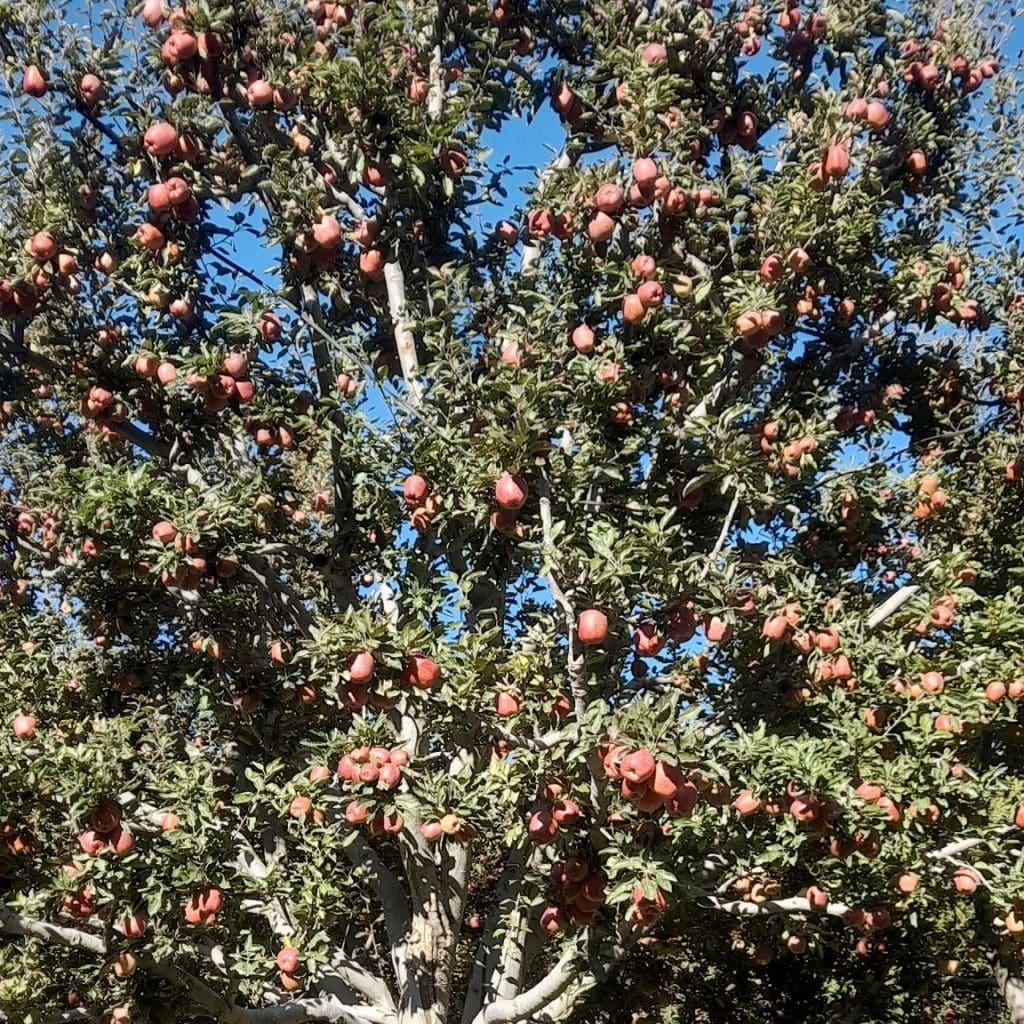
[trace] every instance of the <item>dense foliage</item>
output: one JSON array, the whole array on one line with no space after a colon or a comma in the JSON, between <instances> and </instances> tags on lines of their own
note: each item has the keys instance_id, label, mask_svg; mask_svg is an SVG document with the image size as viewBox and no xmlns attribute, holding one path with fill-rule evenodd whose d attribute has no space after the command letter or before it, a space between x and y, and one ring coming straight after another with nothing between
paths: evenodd
<instances>
[{"instance_id":1,"label":"dense foliage","mask_svg":"<svg viewBox=\"0 0 1024 1024\"><path fill-rule=\"evenodd\" d=\"M766 1021L1024 1020L1024 739L1020 706L1024 693L1024 288L1019 295L1020 82L995 36L1015 11L854 1L808 7L558 0L321 2L200 0L183 8L17 0L1 4L0 291L0 764L0 1011L13 1021L440 1024L555 1020ZM545 120L553 107L565 144L515 207L516 177L488 148Z\"/></svg>"}]
</instances>

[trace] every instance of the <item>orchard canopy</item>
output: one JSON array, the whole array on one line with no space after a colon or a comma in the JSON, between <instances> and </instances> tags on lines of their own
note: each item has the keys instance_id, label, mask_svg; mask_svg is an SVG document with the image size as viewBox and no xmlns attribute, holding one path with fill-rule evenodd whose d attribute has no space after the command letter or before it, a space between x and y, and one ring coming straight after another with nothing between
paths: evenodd
<instances>
[{"instance_id":1,"label":"orchard canopy","mask_svg":"<svg viewBox=\"0 0 1024 1024\"><path fill-rule=\"evenodd\" d=\"M513 1024L517 1022L1024 1021L1024 286L1020 291L1021 80L1002 34L1018 12L962 0L946 3L557 0L197 0L186 5L6 0L0 9L0 1008L8 1022L126 1024Z\"/></svg>"}]
</instances>

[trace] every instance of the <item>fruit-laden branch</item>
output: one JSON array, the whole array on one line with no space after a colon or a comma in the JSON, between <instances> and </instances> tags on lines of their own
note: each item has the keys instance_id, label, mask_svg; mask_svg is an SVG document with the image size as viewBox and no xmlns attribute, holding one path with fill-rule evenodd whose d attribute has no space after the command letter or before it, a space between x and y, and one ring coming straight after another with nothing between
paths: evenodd
<instances>
[{"instance_id":1,"label":"fruit-laden branch","mask_svg":"<svg viewBox=\"0 0 1024 1024\"><path fill-rule=\"evenodd\" d=\"M355 1024L391 1024L396 1020L395 1013L366 1006L352 1007L334 998L299 1000L273 1007L248 1009L233 1004L196 977L176 965L141 955L137 960L141 970L186 991L195 1003L225 1024L296 1024L308 1020L339 1021ZM0 932L39 940L48 944L80 949L101 957L108 957L113 951L101 936L20 915L6 907L0 907Z\"/></svg>"},{"instance_id":2,"label":"fruit-laden branch","mask_svg":"<svg viewBox=\"0 0 1024 1024\"><path fill-rule=\"evenodd\" d=\"M920 586L916 584L904 585L871 613L866 623L866 628L869 632L875 630L885 621L894 614L920 590Z\"/></svg>"},{"instance_id":3,"label":"fruit-laden branch","mask_svg":"<svg viewBox=\"0 0 1024 1024\"><path fill-rule=\"evenodd\" d=\"M561 171L570 168L575 162L577 158L566 145L559 154L538 176L534 192L539 192L551 177ZM532 238L524 242L520 265L520 274L531 274L534 264L539 260L541 253L540 241Z\"/></svg>"},{"instance_id":4,"label":"fruit-laden branch","mask_svg":"<svg viewBox=\"0 0 1024 1024\"><path fill-rule=\"evenodd\" d=\"M0 932L36 939L48 944L80 949L106 958L112 950L103 938L78 930L22 916L5 907L0 907ZM141 957L138 965L146 972L187 990L193 1001L227 1024L239 1024L239 1009L229 1002L200 980L171 964L154 960L148 957Z\"/></svg>"},{"instance_id":5,"label":"fruit-laden branch","mask_svg":"<svg viewBox=\"0 0 1024 1024\"><path fill-rule=\"evenodd\" d=\"M552 970L539 982L530 989L511 999L500 999L492 1003L477 1015L473 1024L504 1024L524 1020L540 1013L566 991L578 976L578 968L580 964L580 952L575 946L566 951Z\"/></svg>"},{"instance_id":6,"label":"fruit-laden branch","mask_svg":"<svg viewBox=\"0 0 1024 1024\"><path fill-rule=\"evenodd\" d=\"M838 917L843 917L850 909L846 904L829 901L824 908L814 908L808 899L803 897L794 897L778 900L767 900L763 902L724 899L706 891L690 887L689 892L699 904L730 914L747 917L802 913L815 913Z\"/></svg>"}]
</instances>

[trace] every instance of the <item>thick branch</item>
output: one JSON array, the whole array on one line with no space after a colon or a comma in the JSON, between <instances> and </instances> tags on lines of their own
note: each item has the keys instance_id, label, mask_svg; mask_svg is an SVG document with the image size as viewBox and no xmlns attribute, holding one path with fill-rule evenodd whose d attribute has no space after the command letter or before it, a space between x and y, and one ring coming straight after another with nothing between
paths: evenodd
<instances>
[{"instance_id":1,"label":"thick branch","mask_svg":"<svg viewBox=\"0 0 1024 1024\"><path fill-rule=\"evenodd\" d=\"M415 410L422 404L422 389L418 378L419 368L415 339L406 322L406 298L404 274L399 262L390 262L385 265L384 276L396 347L410 403Z\"/></svg>"},{"instance_id":2,"label":"thick branch","mask_svg":"<svg viewBox=\"0 0 1024 1024\"><path fill-rule=\"evenodd\" d=\"M382 1010L367 1006L349 1006L334 998L311 998L290 1001L271 1007L239 1011L238 1018L239 1024L300 1024L305 1021L339 1021L351 1024L391 1024L398 1019L393 1011Z\"/></svg>"},{"instance_id":3,"label":"thick branch","mask_svg":"<svg viewBox=\"0 0 1024 1024\"><path fill-rule=\"evenodd\" d=\"M106 943L101 937L79 930L56 925L19 915L8 908L0 906L0 932L34 938L49 944L81 949L102 956L108 955L108 948Z\"/></svg>"},{"instance_id":4,"label":"thick branch","mask_svg":"<svg viewBox=\"0 0 1024 1024\"><path fill-rule=\"evenodd\" d=\"M586 680L585 655L577 633L575 609L558 582L552 570L545 574L545 579L554 600L564 613L568 637L567 671L574 702L574 708L577 720L582 720L588 703ZM546 562L553 554L553 532L550 488L546 477L542 472L538 481L539 508L542 527L543 547L542 556Z\"/></svg>"},{"instance_id":5,"label":"thick branch","mask_svg":"<svg viewBox=\"0 0 1024 1024\"><path fill-rule=\"evenodd\" d=\"M803 897L791 897L786 899L758 902L743 900L727 900L702 890L691 890L697 902L722 912L740 916L765 916L783 914L810 913L814 914L821 913L831 916L840 917L844 916L850 908L844 904L830 901L823 911L814 910L807 899Z\"/></svg>"},{"instance_id":6,"label":"thick branch","mask_svg":"<svg viewBox=\"0 0 1024 1024\"><path fill-rule=\"evenodd\" d=\"M871 613L866 622L866 628L869 632L876 629L912 598L921 589L918 584L904 585Z\"/></svg>"},{"instance_id":7,"label":"thick branch","mask_svg":"<svg viewBox=\"0 0 1024 1024\"><path fill-rule=\"evenodd\" d=\"M578 976L579 953L574 946L566 952L551 971L538 983L523 993L511 999L500 999L489 1005L478 1015L474 1024L501 1024L523 1020L540 1013L565 992Z\"/></svg>"}]
</instances>

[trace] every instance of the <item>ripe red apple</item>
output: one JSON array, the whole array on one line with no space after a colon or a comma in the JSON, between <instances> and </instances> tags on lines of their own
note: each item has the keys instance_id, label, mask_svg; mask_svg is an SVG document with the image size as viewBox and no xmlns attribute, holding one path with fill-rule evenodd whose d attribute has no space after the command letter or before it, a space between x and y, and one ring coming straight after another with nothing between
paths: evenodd
<instances>
[{"instance_id":1,"label":"ripe red apple","mask_svg":"<svg viewBox=\"0 0 1024 1024\"><path fill-rule=\"evenodd\" d=\"M627 323L634 324L641 323L644 319L648 308L637 293L630 293L624 296L622 303L622 312L623 318Z\"/></svg>"},{"instance_id":2,"label":"ripe red apple","mask_svg":"<svg viewBox=\"0 0 1024 1024\"><path fill-rule=\"evenodd\" d=\"M552 935L560 933L565 927L566 922L564 912L561 907L548 904L544 909L541 914L539 921L540 926L543 931Z\"/></svg>"},{"instance_id":3,"label":"ripe red apple","mask_svg":"<svg viewBox=\"0 0 1024 1024\"><path fill-rule=\"evenodd\" d=\"M905 162L907 169L911 174L920 175L926 172L928 165L927 155L921 150L914 150L907 155Z\"/></svg>"},{"instance_id":4,"label":"ripe red apple","mask_svg":"<svg viewBox=\"0 0 1024 1024\"><path fill-rule=\"evenodd\" d=\"M295 974L298 969L300 960L298 948L287 946L278 951L276 958L276 964L279 970L288 974Z\"/></svg>"},{"instance_id":5,"label":"ripe red apple","mask_svg":"<svg viewBox=\"0 0 1024 1024\"><path fill-rule=\"evenodd\" d=\"M146 914L142 912L137 912L124 919L115 926L117 930L127 938L140 938L144 935L148 928L148 918Z\"/></svg>"},{"instance_id":6,"label":"ripe red apple","mask_svg":"<svg viewBox=\"0 0 1024 1024\"><path fill-rule=\"evenodd\" d=\"M587 223L587 235L594 242L603 242L609 240L615 232L615 222L610 215L599 210L590 217Z\"/></svg>"},{"instance_id":7,"label":"ripe red apple","mask_svg":"<svg viewBox=\"0 0 1024 1024\"><path fill-rule=\"evenodd\" d=\"M428 489L428 484L424 477L414 473L405 478L402 487L404 502L409 507L415 508L420 505L426 496Z\"/></svg>"},{"instance_id":8,"label":"ripe red apple","mask_svg":"<svg viewBox=\"0 0 1024 1024\"><path fill-rule=\"evenodd\" d=\"M93 105L103 96L103 84L100 78L96 74L90 73L86 73L80 79L78 88L79 94L84 102L88 105Z\"/></svg>"},{"instance_id":9,"label":"ripe red apple","mask_svg":"<svg viewBox=\"0 0 1024 1024\"><path fill-rule=\"evenodd\" d=\"M23 739L30 739L34 736L36 729L36 719L30 715L19 714L12 720L12 731L16 738Z\"/></svg>"},{"instance_id":10,"label":"ripe red apple","mask_svg":"<svg viewBox=\"0 0 1024 1024\"><path fill-rule=\"evenodd\" d=\"M734 809L742 816L748 816L755 813L761 809L763 802L750 789L745 789L740 791L733 803Z\"/></svg>"},{"instance_id":11,"label":"ripe red apple","mask_svg":"<svg viewBox=\"0 0 1024 1024\"><path fill-rule=\"evenodd\" d=\"M144 24L151 28L156 28L160 26L164 18L163 0L144 0L140 14L140 17Z\"/></svg>"},{"instance_id":12,"label":"ripe red apple","mask_svg":"<svg viewBox=\"0 0 1024 1024\"><path fill-rule=\"evenodd\" d=\"M282 327L280 319L271 311L266 311L261 314L259 325L259 332L263 340L268 341L274 341L279 339L282 331Z\"/></svg>"},{"instance_id":13,"label":"ripe red apple","mask_svg":"<svg viewBox=\"0 0 1024 1024\"><path fill-rule=\"evenodd\" d=\"M429 689L436 683L440 675L440 669L436 662L428 655L418 652L412 652L403 660L402 673L402 680L405 684L422 689Z\"/></svg>"},{"instance_id":14,"label":"ripe red apple","mask_svg":"<svg viewBox=\"0 0 1024 1024\"><path fill-rule=\"evenodd\" d=\"M367 651L361 651L353 654L348 658L347 667L350 680L357 685L366 685L373 679L375 666L372 654Z\"/></svg>"},{"instance_id":15,"label":"ripe red apple","mask_svg":"<svg viewBox=\"0 0 1024 1024\"><path fill-rule=\"evenodd\" d=\"M664 291L662 287L658 282L649 280L641 283L638 287L636 293L637 297L646 309L656 308L661 305L664 298Z\"/></svg>"},{"instance_id":16,"label":"ripe red apple","mask_svg":"<svg viewBox=\"0 0 1024 1024\"><path fill-rule=\"evenodd\" d=\"M30 239L28 248L31 255L39 262L45 262L53 259L58 253L58 245L53 235L47 231L38 231Z\"/></svg>"},{"instance_id":17,"label":"ripe red apple","mask_svg":"<svg viewBox=\"0 0 1024 1024\"><path fill-rule=\"evenodd\" d=\"M495 695L495 707L498 715L504 717L512 716L518 713L520 709L520 701L515 695L506 691L502 691Z\"/></svg>"},{"instance_id":18,"label":"ripe red apple","mask_svg":"<svg viewBox=\"0 0 1024 1024\"><path fill-rule=\"evenodd\" d=\"M581 643L588 645L598 645L604 642L608 634L608 619L604 613L596 609L587 609L579 615L577 625L577 634Z\"/></svg>"},{"instance_id":19,"label":"ripe red apple","mask_svg":"<svg viewBox=\"0 0 1024 1024\"><path fill-rule=\"evenodd\" d=\"M523 506L529 497L529 489L525 480L520 476L504 472L495 483L494 490L495 499L500 507L510 510L517 510Z\"/></svg>"},{"instance_id":20,"label":"ripe red apple","mask_svg":"<svg viewBox=\"0 0 1024 1024\"><path fill-rule=\"evenodd\" d=\"M174 152L178 144L178 135L176 129L169 122L158 121L151 124L147 129L143 138L143 145L147 153L154 156L165 156Z\"/></svg>"},{"instance_id":21,"label":"ripe red apple","mask_svg":"<svg viewBox=\"0 0 1024 1024\"><path fill-rule=\"evenodd\" d=\"M817 911L823 911L827 908L829 900L829 895L827 891L817 886L809 886L806 892L806 896L810 909Z\"/></svg>"},{"instance_id":22,"label":"ripe red apple","mask_svg":"<svg viewBox=\"0 0 1024 1024\"><path fill-rule=\"evenodd\" d=\"M494 237L499 241L507 245L514 245L518 239L518 230L513 224L506 220L502 220L495 226L494 233Z\"/></svg>"},{"instance_id":23,"label":"ripe red apple","mask_svg":"<svg viewBox=\"0 0 1024 1024\"><path fill-rule=\"evenodd\" d=\"M557 837L559 830L558 824L550 812L543 810L534 813L529 820L528 833L531 840L539 845L550 843Z\"/></svg>"},{"instance_id":24,"label":"ripe red apple","mask_svg":"<svg viewBox=\"0 0 1024 1024\"><path fill-rule=\"evenodd\" d=\"M879 129L883 128L888 124L889 118L889 112L885 105L879 100L873 100L868 102L864 114L865 118L870 126L875 129Z\"/></svg>"},{"instance_id":25,"label":"ripe red apple","mask_svg":"<svg viewBox=\"0 0 1024 1024\"><path fill-rule=\"evenodd\" d=\"M613 183L605 183L595 192L594 201L595 205L600 212L609 215L613 215L619 212L625 200L624 192L621 187Z\"/></svg>"},{"instance_id":26,"label":"ripe red apple","mask_svg":"<svg viewBox=\"0 0 1024 1024\"><path fill-rule=\"evenodd\" d=\"M340 224L334 216L324 214L319 221L313 224L311 231L312 236L318 246L331 250L336 248L341 244L342 236Z\"/></svg>"},{"instance_id":27,"label":"ripe red apple","mask_svg":"<svg viewBox=\"0 0 1024 1024\"><path fill-rule=\"evenodd\" d=\"M177 830L180 824L178 816L172 813L166 813L161 816L160 823L161 830L164 832L171 832Z\"/></svg>"},{"instance_id":28,"label":"ripe red apple","mask_svg":"<svg viewBox=\"0 0 1024 1024\"><path fill-rule=\"evenodd\" d=\"M901 873L897 880L897 887L902 894L909 895L915 891L919 882L919 875L912 871L906 871Z\"/></svg>"},{"instance_id":29,"label":"ripe red apple","mask_svg":"<svg viewBox=\"0 0 1024 1024\"><path fill-rule=\"evenodd\" d=\"M274 89L271 83L263 79L256 79L249 82L246 89L247 98L251 106L258 108L267 108L273 104L274 94Z\"/></svg>"},{"instance_id":30,"label":"ripe red apple","mask_svg":"<svg viewBox=\"0 0 1024 1024\"><path fill-rule=\"evenodd\" d=\"M36 98L40 98L46 94L48 86L47 80L45 74L39 66L35 64L31 64L25 68L23 78L23 90L26 94Z\"/></svg>"},{"instance_id":31,"label":"ripe red apple","mask_svg":"<svg viewBox=\"0 0 1024 1024\"><path fill-rule=\"evenodd\" d=\"M426 821L420 824L420 833L424 839L430 842L434 842L441 838L444 833L441 824L437 821Z\"/></svg>"},{"instance_id":32,"label":"ripe red apple","mask_svg":"<svg viewBox=\"0 0 1024 1024\"><path fill-rule=\"evenodd\" d=\"M178 531L174 524L167 521L159 521L152 527L151 534L154 540L166 546L172 544L178 536Z\"/></svg>"},{"instance_id":33,"label":"ripe red apple","mask_svg":"<svg viewBox=\"0 0 1024 1024\"><path fill-rule=\"evenodd\" d=\"M985 686L984 693L986 700L993 703L997 703L1007 696L1007 687L1002 681L992 681Z\"/></svg>"},{"instance_id":34,"label":"ripe red apple","mask_svg":"<svg viewBox=\"0 0 1024 1024\"><path fill-rule=\"evenodd\" d=\"M644 657L652 657L658 654L665 642L664 637L658 633L656 624L649 622L639 624L634 634L634 647L638 655Z\"/></svg>"},{"instance_id":35,"label":"ripe red apple","mask_svg":"<svg viewBox=\"0 0 1024 1024\"><path fill-rule=\"evenodd\" d=\"M353 800L347 806L344 813L345 820L351 824L359 824L365 821L367 816L367 807L359 801Z\"/></svg>"},{"instance_id":36,"label":"ripe red apple","mask_svg":"<svg viewBox=\"0 0 1024 1024\"><path fill-rule=\"evenodd\" d=\"M595 336L593 331L587 324L582 324L574 328L571 337L572 343L577 352L584 354L592 352L594 348L595 340Z\"/></svg>"},{"instance_id":37,"label":"ripe red apple","mask_svg":"<svg viewBox=\"0 0 1024 1024\"><path fill-rule=\"evenodd\" d=\"M627 781L635 784L645 782L655 774L656 762L650 751L644 747L625 756L621 761L620 770L622 777Z\"/></svg>"},{"instance_id":38,"label":"ripe red apple","mask_svg":"<svg viewBox=\"0 0 1024 1024\"><path fill-rule=\"evenodd\" d=\"M654 42L647 45L642 52L641 58L647 65L654 65L662 63L667 60L668 52L665 46L660 43Z\"/></svg>"},{"instance_id":39,"label":"ripe red apple","mask_svg":"<svg viewBox=\"0 0 1024 1024\"><path fill-rule=\"evenodd\" d=\"M657 164L654 160L648 157L635 160L632 166L632 175L635 182L641 189L652 188L654 185L659 175Z\"/></svg>"},{"instance_id":40,"label":"ripe red apple","mask_svg":"<svg viewBox=\"0 0 1024 1024\"><path fill-rule=\"evenodd\" d=\"M457 179L463 175L468 165L468 158L466 154L457 148L452 148L445 151L441 156L439 162L443 173L450 178Z\"/></svg>"},{"instance_id":41,"label":"ripe red apple","mask_svg":"<svg viewBox=\"0 0 1024 1024\"><path fill-rule=\"evenodd\" d=\"M966 894L970 894L976 891L980 880L980 877L974 869L968 868L960 868L953 874L953 886L958 893Z\"/></svg>"}]
</instances>

